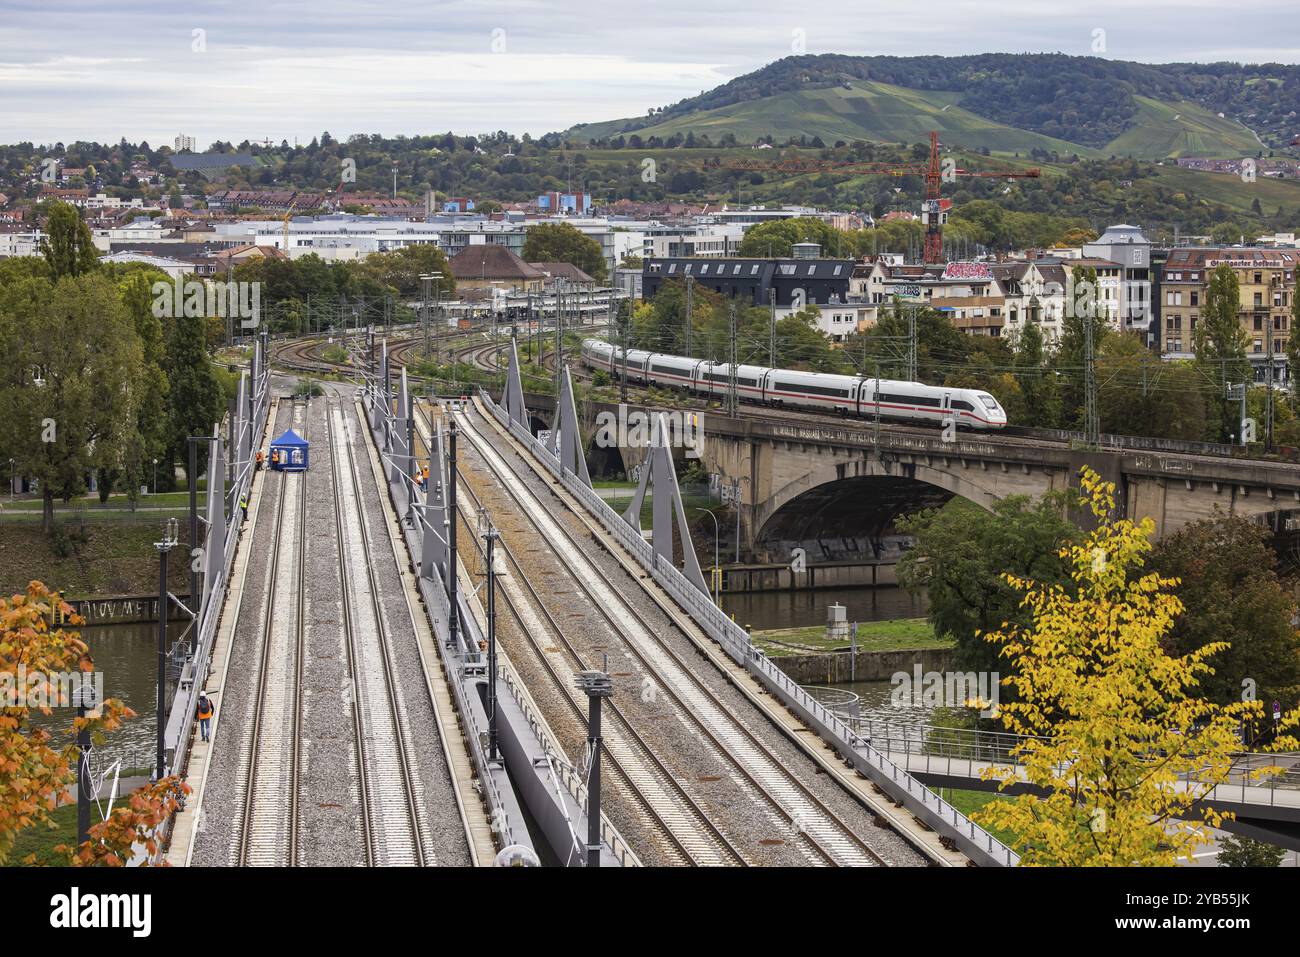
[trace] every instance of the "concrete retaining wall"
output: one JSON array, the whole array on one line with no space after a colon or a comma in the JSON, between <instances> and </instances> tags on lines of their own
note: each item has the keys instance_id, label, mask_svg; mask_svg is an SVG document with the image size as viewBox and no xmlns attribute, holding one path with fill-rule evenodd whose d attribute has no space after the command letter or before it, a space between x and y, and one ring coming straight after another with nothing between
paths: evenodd
<instances>
[{"instance_id":1,"label":"concrete retaining wall","mask_svg":"<svg viewBox=\"0 0 1300 957\"><path fill-rule=\"evenodd\" d=\"M797 683L803 685L832 684L853 681L889 680L897 672L911 673L919 661L923 672L950 670L954 654L953 649L913 650L858 652L855 663L850 652L781 656L772 660Z\"/></svg>"}]
</instances>

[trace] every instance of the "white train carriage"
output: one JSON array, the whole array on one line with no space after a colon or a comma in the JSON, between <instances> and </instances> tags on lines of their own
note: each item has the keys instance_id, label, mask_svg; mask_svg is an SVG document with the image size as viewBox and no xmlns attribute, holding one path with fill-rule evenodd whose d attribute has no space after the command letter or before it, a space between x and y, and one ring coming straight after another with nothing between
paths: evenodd
<instances>
[{"instance_id":1,"label":"white train carriage","mask_svg":"<svg viewBox=\"0 0 1300 957\"><path fill-rule=\"evenodd\" d=\"M663 386L691 390L696 389L697 369L705 362L697 359L655 353L650 355L645 371L646 378L649 382Z\"/></svg>"},{"instance_id":2,"label":"white train carriage","mask_svg":"<svg viewBox=\"0 0 1300 957\"><path fill-rule=\"evenodd\" d=\"M878 380L868 377L861 380L859 414L869 417L879 414L882 418L918 423L941 425L950 420L958 426L977 430L1000 429L1007 425L1006 413L992 396L979 390L937 386L898 380Z\"/></svg>"},{"instance_id":3,"label":"white train carriage","mask_svg":"<svg viewBox=\"0 0 1300 957\"><path fill-rule=\"evenodd\" d=\"M998 430L1007 424L1006 412L989 392L870 377L795 371L748 365L737 366L736 389L742 401L823 410L834 410L840 414L940 426L950 420L960 427L976 430ZM730 364L629 349L627 364L628 380L680 388L712 396L724 397L730 386ZM617 375L622 374L621 350L600 340L585 340L582 349L583 360L594 368L607 369Z\"/></svg>"},{"instance_id":4,"label":"white train carriage","mask_svg":"<svg viewBox=\"0 0 1300 957\"><path fill-rule=\"evenodd\" d=\"M766 367L738 364L736 374L736 387L740 400L760 403L764 401L767 374L770 370ZM730 364L722 363L702 362L697 371L697 391L707 395L722 396L726 394L730 386Z\"/></svg>"},{"instance_id":5,"label":"white train carriage","mask_svg":"<svg viewBox=\"0 0 1300 957\"><path fill-rule=\"evenodd\" d=\"M614 371L614 364L618 356L618 351L613 344L603 340L589 339L584 339L582 343L581 354L587 365L595 369L601 369L610 372Z\"/></svg>"},{"instance_id":6,"label":"white train carriage","mask_svg":"<svg viewBox=\"0 0 1300 957\"><path fill-rule=\"evenodd\" d=\"M793 406L837 411L842 414L856 414L862 382L859 377L855 376L776 369L769 369L765 378L764 400L770 404Z\"/></svg>"}]
</instances>

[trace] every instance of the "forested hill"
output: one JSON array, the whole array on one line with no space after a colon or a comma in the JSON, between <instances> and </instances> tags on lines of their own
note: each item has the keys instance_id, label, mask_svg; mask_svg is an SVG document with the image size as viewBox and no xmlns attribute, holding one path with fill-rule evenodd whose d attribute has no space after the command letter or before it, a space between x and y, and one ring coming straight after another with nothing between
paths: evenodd
<instances>
[{"instance_id":1,"label":"forested hill","mask_svg":"<svg viewBox=\"0 0 1300 957\"><path fill-rule=\"evenodd\" d=\"M733 117L753 121L760 103L785 97L785 110L770 110L771 135L778 139L806 134L799 113L790 115L788 95L816 91L879 91L897 89L944 95L940 109L955 108L991 123L1100 151L1147 120L1151 100L1170 105L1189 104L1186 120L1201 127L1216 120L1254 132L1267 147L1284 148L1300 131L1300 66L1276 64L1189 63L1151 64L1060 54L987 54L953 57L929 56L901 57L826 54L789 56L704 93L636 118L579 126L572 132L588 139L667 127L709 132L715 142ZM872 133L872 117L853 116L867 107L839 102L829 109L840 114L846 133L857 127ZM1209 142L1199 151L1195 143L1183 153L1224 154ZM1213 139L1218 131L1210 129L1196 132Z\"/></svg>"}]
</instances>

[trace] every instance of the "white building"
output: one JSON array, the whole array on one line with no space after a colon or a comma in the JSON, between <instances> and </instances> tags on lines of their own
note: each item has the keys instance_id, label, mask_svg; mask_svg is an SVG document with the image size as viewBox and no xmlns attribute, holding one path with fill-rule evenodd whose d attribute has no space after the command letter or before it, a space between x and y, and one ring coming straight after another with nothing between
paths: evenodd
<instances>
[{"instance_id":1,"label":"white building","mask_svg":"<svg viewBox=\"0 0 1300 957\"><path fill-rule=\"evenodd\" d=\"M100 261L106 263L143 263L166 272L173 279L192 275L195 267L193 263L166 257L131 251L122 251L100 256Z\"/></svg>"},{"instance_id":2,"label":"white building","mask_svg":"<svg viewBox=\"0 0 1300 957\"><path fill-rule=\"evenodd\" d=\"M117 226L92 230L92 240L97 249L106 252L110 250L112 243L121 242L178 243L182 241L180 236L169 237L164 234L171 228L162 218L139 217L129 223Z\"/></svg>"},{"instance_id":3,"label":"white building","mask_svg":"<svg viewBox=\"0 0 1300 957\"><path fill-rule=\"evenodd\" d=\"M35 256L40 254L40 244L42 235L39 229L24 230L0 231L0 258L19 256Z\"/></svg>"}]
</instances>

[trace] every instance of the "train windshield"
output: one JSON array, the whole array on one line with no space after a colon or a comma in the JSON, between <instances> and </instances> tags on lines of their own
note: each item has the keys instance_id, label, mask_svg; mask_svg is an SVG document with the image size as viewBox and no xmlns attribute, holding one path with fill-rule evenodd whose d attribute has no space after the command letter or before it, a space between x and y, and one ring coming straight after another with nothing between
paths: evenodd
<instances>
[{"instance_id":1,"label":"train windshield","mask_svg":"<svg viewBox=\"0 0 1300 957\"><path fill-rule=\"evenodd\" d=\"M992 410L997 410L999 406L996 400L992 396L985 394L979 394L979 398L987 409Z\"/></svg>"}]
</instances>

